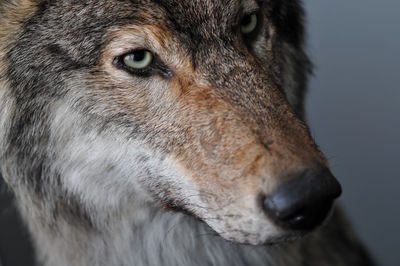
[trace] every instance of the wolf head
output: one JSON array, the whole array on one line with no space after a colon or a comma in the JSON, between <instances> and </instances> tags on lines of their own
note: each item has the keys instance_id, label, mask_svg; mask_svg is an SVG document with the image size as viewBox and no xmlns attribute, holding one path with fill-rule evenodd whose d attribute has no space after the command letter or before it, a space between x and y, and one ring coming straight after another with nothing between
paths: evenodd
<instances>
[{"instance_id":1,"label":"wolf head","mask_svg":"<svg viewBox=\"0 0 400 266\"><path fill-rule=\"evenodd\" d=\"M298 235L313 229L321 223L328 214L334 199L340 195L340 186L329 171L327 161L311 138L308 128L302 120L302 102L310 66L303 50L302 9L298 1L212 0L161 0L53 1L16 0L0 3L0 170L21 201L28 200L38 206L49 205L45 213L35 212L43 221L84 217L95 225L94 212L117 210L126 205L150 204L188 213L202 220L224 238L241 243L260 244Z\"/></svg>"}]
</instances>

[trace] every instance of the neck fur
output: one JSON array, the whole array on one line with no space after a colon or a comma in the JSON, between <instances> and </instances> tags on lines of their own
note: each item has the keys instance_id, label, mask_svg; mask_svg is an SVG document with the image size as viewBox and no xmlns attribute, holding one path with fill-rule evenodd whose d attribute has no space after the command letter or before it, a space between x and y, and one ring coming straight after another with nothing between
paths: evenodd
<instances>
[{"instance_id":1,"label":"neck fur","mask_svg":"<svg viewBox=\"0 0 400 266\"><path fill-rule=\"evenodd\" d=\"M91 265L95 266L110 265L142 266L147 265L230 265L300 265L301 258L298 244L287 244L280 246L254 246L234 244L223 239L216 234L204 223L195 218L183 214L166 211L148 203L133 204L123 210L100 214L91 225L85 225L63 218L52 220L52 224L43 224L42 210L22 204L20 206L25 217L28 221L39 257L40 265L48 266L53 265L61 266L74 265ZM19 199L20 204L25 200Z\"/></svg>"}]
</instances>

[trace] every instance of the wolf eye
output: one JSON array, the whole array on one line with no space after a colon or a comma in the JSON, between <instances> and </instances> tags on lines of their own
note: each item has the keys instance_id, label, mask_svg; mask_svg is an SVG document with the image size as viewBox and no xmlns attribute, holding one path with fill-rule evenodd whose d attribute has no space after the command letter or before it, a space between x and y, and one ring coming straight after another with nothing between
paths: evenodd
<instances>
[{"instance_id":1,"label":"wolf eye","mask_svg":"<svg viewBox=\"0 0 400 266\"><path fill-rule=\"evenodd\" d=\"M123 70L135 76L144 77L149 77L155 74L158 74L164 78L169 79L173 77L174 75L173 71L166 66L157 55L145 49L139 49L119 56L115 57L113 61L113 65L118 69Z\"/></svg>"},{"instance_id":2,"label":"wolf eye","mask_svg":"<svg viewBox=\"0 0 400 266\"><path fill-rule=\"evenodd\" d=\"M123 56L122 61L124 65L131 68L140 70L148 67L152 64L154 55L149 51L145 50L137 50Z\"/></svg>"},{"instance_id":3,"label":"wolf eye","mask_svg":"<svg viewBox=\"0 0 400 266\"><path fill-rule=\"evenodd\" d=\"M248 15L244 16L241 22L241 32L246 35L248 35L252 33L257 29L258 23L258 17L256 13L255 13Z\"/></svg>"}]
</instances>

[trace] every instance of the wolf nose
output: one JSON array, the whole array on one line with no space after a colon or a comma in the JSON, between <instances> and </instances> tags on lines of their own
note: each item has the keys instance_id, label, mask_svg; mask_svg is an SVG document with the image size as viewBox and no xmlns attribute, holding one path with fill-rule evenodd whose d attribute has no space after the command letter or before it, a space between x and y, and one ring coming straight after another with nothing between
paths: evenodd
<instances>
[{"instance_id":1,"label":"wolf nose","mask_svg":"<svg viewBox=\"0 0 400 266\"><path fill-rule=\"evenodd\" d=\"M262 206L265 212L281 227L296 230L311 230L320 225L329 213L335 199L339 197L342 191L339 182L333 176L327 168L314 170L308 169L296 177L292 178L287 182L279 186L275 192L270 196L262 198Z\"/></svg>"}]
</instances>

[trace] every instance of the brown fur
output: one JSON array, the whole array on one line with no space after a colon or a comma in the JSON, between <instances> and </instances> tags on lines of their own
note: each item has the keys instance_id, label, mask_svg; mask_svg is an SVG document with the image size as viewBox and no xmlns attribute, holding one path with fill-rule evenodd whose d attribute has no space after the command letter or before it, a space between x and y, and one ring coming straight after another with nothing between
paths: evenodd
<instances>
[{"instance_id":1,"label":"brown fur","mask_svg":"<svg viewBox=\"0 0 400 266\"><path fill-rule=\"evenodd\" d=\"M0 67L0 77L4 75L6 70L6 66L4 62L4 57L10 47L9 46L15 39L22 27L25 20L32 16L37 10L37 3L35 3L30 0L13 0L9 1L5 1L0 8ZM1 10L7 10L7 12L2 12ZM4 87L5 86L0 86L0 89Z\"/></svg>"},{"instance_id":2,"label":"brown fur","mask_svg":"<svg viewBox=\"0 0 400 266\"><path fill-rule=\"evenodd\" d=\"M357 251L349 260L342 250L347 244L356 250L359 244L351 241L340 216L335 217L334 223L310 237L279 247L267 247L261 244L281 242L302 236L304 232L290 230L279 225L264 209L262 200L307 169L328 168L328 162L312 139L308 128L302 119L302 102L310 64L303 50L302 10L298 1L206 0L130 0L38 1L14 0L0 5L0 125L7 130L0 131L0 169L11 188L15 191L20 208L27 221L37 247L40 261L47 265L234 265L319 265L361 265L365 255ZM143 73L121 66L120 59L134 50L149 50L154 56L153 64ZM251 38L240 31L242 19L257 10L258 29ZM164 207L191 214L170 213ZM334 254L330 259L319 259L321 254ZM329 237L335 229L339 232L336 237ZM320 238L327 246L318 244Z\"/></svg>"}]
</instances>

